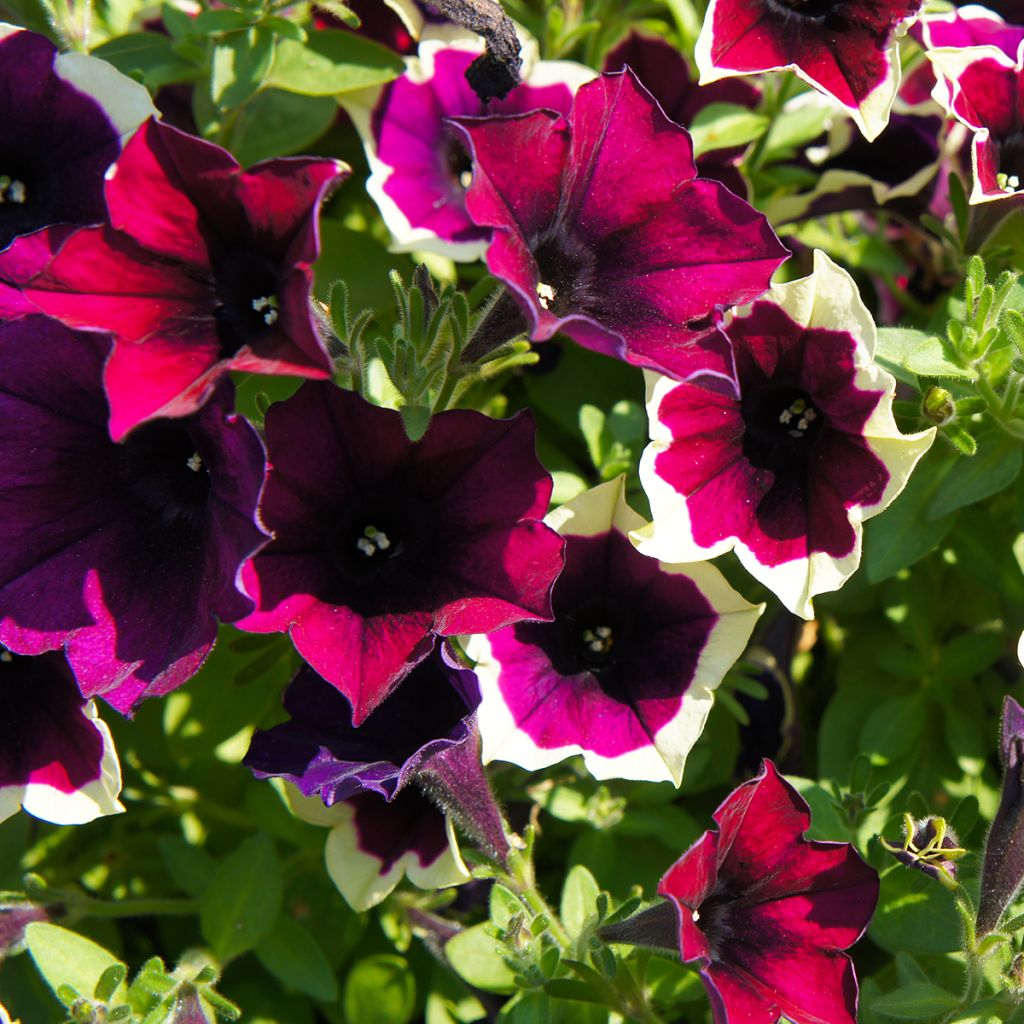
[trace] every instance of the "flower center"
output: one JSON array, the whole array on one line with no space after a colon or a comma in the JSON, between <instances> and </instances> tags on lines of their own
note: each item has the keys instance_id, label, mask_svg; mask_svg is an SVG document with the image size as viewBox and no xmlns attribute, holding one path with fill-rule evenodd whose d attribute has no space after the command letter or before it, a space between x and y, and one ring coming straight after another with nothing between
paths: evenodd
<instances>
[{"instance_id":1,"label":"flower center","mask_svg":"<svg viewBox=\"0 0 1024 1024\"><path fill-rule=\"evenodd\" d=\"M586 670L600 675L613 668L622 658L629 627L625 611L615 606L615 601L597 600L566 614L564 618L568 663L560 667L569 675Z\"/></svg>"},{"instance_id":2,"label":"flower center","mask_svg":"<svg viewBox=\"0 0 1024 1024\"><path fill-rule=\"evenodd\" d=\"M1000 187L1007 191L1014 191L1020 188L1024 177L1024 128L1010 135L999 144L999 171L997 175L997 181Z\"/></svg>"},{"instance_id":3,"label":"flower center","mask_svg":"<svg viewBox=\"0 0 1024 1024\"><path fill-rule=\"evenodd\" d=\"M211 477L205 461L197 450L196 443L186 426L174 421L145 424L132 432L118 449L119 475L129 492L156 523L167 526L196 525L203 519L211 488Z\"/></svg>"},{"instance_id":4,"label":"flower center","mask_svg":"<svg viewBox=\"0 0 1024 1024\"><path fill-rule=\"evenodd\" d=\"M355 547L365 558L373 558L378 556L387 557L395 557L401 553L402 544L393 545L387 534L382 530L378 530L374 525L367 525L355 542Z\"/></svg>"},{"instance_id":5,"label":"flower center","mask_svg":"<svg viewBox=\"0 0 1024 1024\"><path fill-rule=\"evenodd\" d=\"M240 250L234 250L218 255L213 264L214 284L216 299L215 317L222 358L232 358L242 347L256 345L268 331L278 323L280 316L278 268L272 261L263 256Z\"/></svg>"},{"instance_id":6,"label":"flower center","mask_svg":"<svg viewBox=\"0 0 1024 1024\"><path fill-rule=\"evenodd\" d=\"M587 246L564 234L557 233L542 241L535 247L534 254L538 270L538 282L536 289L540 306L558 316L563 316L573 312L584 312L596 305L598 297L594 292L595 264L594 256Z\"/></svg>"},{"instance_id":7,"label":"flower center","mask_svg":"<svg viewBox=\"0 0 1024 1024\"><path fill-rule=\"evenodd\" d=\"M453 136L449 136L445 139L444 150L444 159L447 172L452 181L462 190L468 189L472 183L473 175L473 166L471 158L461 141Z\"/></svg>"},{"instance_id":8,"label":"flower center","mask_svg":"<svg viewBox=\"0 0 1024 1024\"><path fill-rule=\"evenodd\" d=\"M27 189L23 181L17 178L13 178L8 175L0 174L0 204L8 204L24 205L28 197Z\"/></svg>"},{"instance_id":9,"label":"flower center","mask_svg":"<svg viewBox=\"0 0 1024 1024\"><path fill-rule=\"evenodd\" d=\"M742 396L741 409L746 429L744 435L744 454L752 465L777 472L788 467L795 461L805 461L810 454L823 426L823 416L801 389L789 387L754 389L751 394Z\"/></svg>"}]
</instances>

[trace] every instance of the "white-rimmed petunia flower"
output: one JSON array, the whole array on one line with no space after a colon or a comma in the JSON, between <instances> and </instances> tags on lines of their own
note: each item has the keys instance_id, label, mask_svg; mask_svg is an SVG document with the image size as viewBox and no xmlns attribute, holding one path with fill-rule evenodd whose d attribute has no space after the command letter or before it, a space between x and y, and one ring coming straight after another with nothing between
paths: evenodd
<instances>
[{"instance_id":1,"label":"white-rimmed petunia flower","mask_svg":"<svg viewBox=\"0 0 1024 1024\"><path fill-rule=\"evenodd\" d=\"M742 564L793 612L810 619L813 595L838 590L860 565L862 521L881 512L903 489L915 464L934 440L935 428L910 435L900 434L892 414L895 379L873 362L877 330L851 276L817 250L811 276L773 287L765 298L737 311L725 327L736 358L736 389L729 394L648 374L648 407L652 440L641 461L640 477L651 503L653 524L632 534L642 552L665 561L684 562L710 558L734 548Z\"/></svg>"},{"instance_id":2,"label":"white-rimmed petunia flower","mask_svg":"<svg viewBox=\"0 0 1024 1024\"><path fill-rule=\"evenodd\" d=\"M711 0L694 53L702 85L730 76L788 69L842 106L870 141L884 129L901 81L897 39L918 14L922 0Z\"/></svg>"},{"instance_id":3,"label":"white-rimmed petunia flower","mask_svg":"<svg viewBox=\"0 0 1024 1024\"><path fill-rule=\"evenodd\" d=\"M118 799L121 788L120 767L109 729L98 714L93 700L84 700L62 655L50 653L34 657L20 657L0 647L0 691L3 695L0 719L0 822L13 815L21 808L33 816L57 824L81 824L125 810Z\"/></svg>"},{"instance_id":4,"label":"white-rimmed petunia flower","mask_svg":"<svg viewBox=\"0 0 1024 1024\"><path fill-rule=\"evenodd\" d=\"M523 81L503 99L483 103L465 78L466 69L485 50L482 38L451 26L433 26L427 30L416 56L406 58L407 72L383 87L346 96L343 104L360 133L372 173L366 185L392 234L396 251L434 251L458 260L474 260L483 256L491 231L474 223L465 209L465 193L472 180L472 160L460 134L447 121L453 117L519 114L543 108L568 115L576 88L596 75L591 69L569 61L536 61L536 43L523 39Z\"/></svg>"},{"instance_id":5,"label":"white-rimmed petunia flower","mask_svg":"<svg viewBox=\"0 0 1024 1024\"><path fill-rule=\"evenodd\" d=\"M627 536L644 522L625 502L623 477L586 492L548 515L546 522L566 538L566 565L553 590L554 622L517 624L490 634L470 637L464 649L475 662L481 695L478 717L484 763L500 758L534 771L580 753L589 771L598 779L621 778L680 783L687 755L701 733L713 702L713 691L744 649L763 606L749 605L711 565L667 565L638 553Z\"/></svg>"},{"instance_id":6,"label":"white-rimmed petunia flower","mask_svg":"<svg viewBox=\"0 0 1024 1024\"><path fill-rule=\"evenodd\" d=\"M375 793L363 792L327 807L318 797L305 797L293 786L285 784L287 800L296 816L309 823L330 828L325 848L325 862L329 877L352 908L361 913L383 901L405 876L418 888L430 890L462 884L470 879L470 873L461 859L451 821L414 787L403 791L391 802Z\"/></svg>"}]
</instances>

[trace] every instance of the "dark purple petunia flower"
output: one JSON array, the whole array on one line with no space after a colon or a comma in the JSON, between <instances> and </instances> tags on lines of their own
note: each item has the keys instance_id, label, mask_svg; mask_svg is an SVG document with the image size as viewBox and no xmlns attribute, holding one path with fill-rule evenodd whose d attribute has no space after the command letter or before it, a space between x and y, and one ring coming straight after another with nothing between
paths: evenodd
<instances>
[{"instance_id":1,"label":"dark purple petunia flower","mask_svg":"<svg viewBox=\"0 0 1024 1024\"><path fill-rule=\"evenodd\" d=\"M734 790L713 814L718 829L706 832L663 877L657 890L676 907L679 949L684 962L698 961L717 1024L774 1024L784 1017L795 1024L856 1024L857 983L852 960L844 953L865 931L878 900L878 874L861 859L850 843L807 841L802 837L812 823L809 809L795 789L765 760L760 775Z\"/></svg>"},{"instance_id":2,"label":"dark purple petunia flower","mask_svg":"<svg viewBox=\"0 0 1024 1024\"><path fill-rule=\"evenodd\" d=\"M0 656L0 822L11 816L21 807L36 817L59 824L77 824L124 810L117 798L121 788L120 768L109 730L96 713L94 702L83 700L62 656L54 654L23 658L4 650ZM0 960L12 940L10 911L0 908Z\"/></svg>"},{"instance_id":3,"label":"dark purple petunia flower","mask_svg":"<svg viewBox=\"0 0 1024 1024\"><path fill-rule=\"evenodd\" d=\"M275 539L243 568L243 584L258 608L238 625L252 632L288 631L299 653L349 700L358 726L433 647L435 636L492 631L517 620L550 618L550 588L562 565L562 540L538 519L547 509L552 484L534 454L534 424L526 414L499 421L465 409L435 415L421 442L408 441L399 413L372 406L358 396L327 383L307 383L293 397L269 408L266 427L270 465L260 517Z\"/></svg>"},{"instance_id":4,"label":"dark purple petunia flower","mask_svg":"<svg viewBox=\"0 0 1024 1024\"><path fill-rule=\"evenodd\" d=\"M155 111L146 89L103 61L77 53L59 54L53 43L42 35L0 23L0 123L4 127L0 148L0 251L17 237L54 224L79 225L98 223L107 218L103 194L104 172L117 157L126 138Z\"/></svg>"},{"instance_id":5,"label":"dark purple petunia flower","mask_svg":"<svg viewBox=\"0 0 1024 1024\"><path fill-rule=\"evenodd\" d=\"M569 121L549 111L513 117L459 120L475 162L474 181L467 195L467 210L478 224L496 229L486 255L491 272L503 280L528 319L531 339L542 342L560 331L588 348L683 378L700 370L732 376L728 345L711 323L716 310L760 296L787 253L762 215L717 182L697 180L688 132L668 120L630 70L617 74L607 74L579 88Z\"/></svg>"},{"instance_id":6,"label":"dark purple petunia flower","mask_svg":"<svg viewBox=\"0 0 1024 1024\"><path fill-rule=\"evenodd\" d=\"M553 623L520 623L486 636L471 637L465 651L476 663L482 699L479 716L484 761L507 759L529 770L540 769L580 752L594 777L681 782L686 757L704 727L718 683L743 652L761 609L744 601L711 565L668 566L637 552L627 534L644 522L624 501L624 477L584 493L550 514L546 521L567 537L566 565L553 590Z\"/></svg>"},{"instance_id":7,"label":"dark purple petunia flower","mask_svg":"<svg viewBox=\"0 0 1024 1024\"><path fill-rule=\"evenodd\" d=\"M378 206L399 250L434 250L459 260L477 259L483 254L491 232L475 224L465 209L465 195L473 173L472 161L458 132L447 120L453 117L519 113L544 108L568 114L576 88L595 74L591 70L567 61L527 61L522 82L504 99L483 103L466 79L466 71L484 50L478 36L454 36L449 31L440 38L424 38L415 57L408 58L406 72L371 96L343 103L361 134L372 171L366 188Z\"/></svg>"},{"instance_id":8,"label":"dark purple petunia flower","mask_svg":"<svg viewBox=\"0 0 1024 1024\"><path fill-rule=\"evenodd\" d=\"M738 79L721 80L702 87L692 80L688 62L679 50L663 39L633 31L606 55L603 68L607 72L618 72L628 66L661 107L668 118L681 126L689 128L697 114L711 104L725 104L753 109L760 104L761 90L752 83ZM711 149L695 158L699 177L717 179L737 195L746 196L747 185L736 166L746 146Z\"/></svg>"},{"instance_id":9,"label":"dark purple petunia flower","mask_svg":"<svg viewBox=\"0 0 1024 1024\"><path fill-rule=\"evenodd\" d=\"M885 126L899 86L900 66L897 51L897 38L921 8L921 0L711 0L696 47L696 59L702 85L724 77L789 68L810 85L841 103L869 140L875 138Z\"/></svg>"},{"instance_id":10,"label":"dark purple petunia flower","mask_svg":"<svg viewBox=\"0 0 1024 1024\"><path fill-rule=\"evenodd\" d=\"M792 611L809 619L813 595L839 589L860 564L862 521L880 512L900 493L917 461L934 441L935 428L911 435L901 434L891 413L895 379L873 362L877 331L851 277L818 250L812 276L773 287L767 298L738 313L724 328L737 360L735 391L726 393L650 375L648 404L652 441L641 460L641 480L651 502L653 525L633 535L642 551L667 562L700 561L734 548L742 564Z\"/></svg>"},{"instance_id":11,"label":"dark purple petunia flower","mask_svg":"<svg viewBox=\"0 0 1024 1024\"><path fill-rule=\"evenodd\" d=\"M284 705L291 719L266 731L257 729L243 762L259 777L281 776L294 785L306 796L318 795L328 807L361 791L373 792L389 800L413 781L427 760L439 752L466 739L471 729L466 719L479 700L474 677L437 651L418 664L395 690L358 728L353 726L351 705L339 691L307 666L302 668L285 691Z\"/></svg>"},{"instance_id":12,"label":"dark purple petunia flower","mask_svg":"<svg viewBox=\"0 0 1024 1024\"><path fill-rule=\"evenodd\" d=\"M310 302L312 266L319 249L317 213L324 196L348 171L338 161L308 158L273 159L243 171L226 150L152 120L138 131L107 175L106 197L111 225L78 230L66 239L42 233L21 240L0 256L0 278L10 287L0 306L9 315L42 310L71 327L112 332L116 341L105 370L111 433L116 440L148 417L190 415L208 398L219 379L231 370L327 377L331 367Z\"/></svg>"},{"instance_id":13,"label":"dark purple petunia flower","mask_svg":"<svg viewBox=\"0 0 1024 1024\"><path fill-rule=\"evenodd\" d=\"M101 375L110 340L99 334L73 332L52 320L36 316L0 326L0 481L0 525L6 540L0 559L0 641L18 654L35 654L64 647L83 696L99 695L127 714L142 697L167 693L193 676L213 646L218 620L233 622L252 607L234 583L241 562L266 540L254 519L264 472L263 446L249 422L231 413L232 387L224 380L207 405L191 417L144 423L118 444L109 438Z\"/></svg>"},{"instance_id":14,"label":"dark purple petunia flower","mask_svg":"<svg viewBox=\"0 0 1024 1024\"><path fill-rule=\"evenodd\" d=\"M973 187L969 202L981 203L1024 194L1024 43L1014 59L995 46L932 50L927 54L941 77L933 96L956 118L973 132L972 147Z\"/></svg>"}]
</instances>

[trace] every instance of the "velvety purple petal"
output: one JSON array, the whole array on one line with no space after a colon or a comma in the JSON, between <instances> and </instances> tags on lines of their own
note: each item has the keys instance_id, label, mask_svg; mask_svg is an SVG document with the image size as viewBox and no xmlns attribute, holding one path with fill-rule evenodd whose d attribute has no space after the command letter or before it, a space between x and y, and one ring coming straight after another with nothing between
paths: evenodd
<instances>
[{"instance_id":1,"label":"velvety purple petal","mask_svg":"<svg viewBox=\"0 0 1024 1024\"><path fill-rule=\"evenodd\" d=\"M682 907L685 916L692 917L692 911L698 909L705 899L711 895L718 881L718 833L708 831L701 836L663 876L658 885L658 894L669 897ZM693 954L684 949L682 953L685 960L693 959Z\"/></svg>"},{"instance_id":2,"label":"velvety purple petal","mask_svg":"<svg viewBox=\"0 0 1024 1024\"><path fill-rule=\"evenodd\" d=\"M953 111L966 122L977 128L988 128L997 139L1003 140L1020 131L1024 122L1024 75L1020 70L995 59L986 57L972 62L955 81L958 87L952 103Z\"/></svg>"}]
</instances>

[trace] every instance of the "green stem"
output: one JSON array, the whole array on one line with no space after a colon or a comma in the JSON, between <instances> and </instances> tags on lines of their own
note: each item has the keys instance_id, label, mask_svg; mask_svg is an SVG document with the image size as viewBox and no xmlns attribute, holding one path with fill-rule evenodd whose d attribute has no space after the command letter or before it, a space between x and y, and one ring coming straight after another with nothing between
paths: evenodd
<instances>
[{"instance_id":1,"label":"green stem","mask_svg":"<svg viewBox=\"0 0 1024 1024\"><path fill-rule=\"evenodd\" d=\"M195 899L179 898L143 898L123 900L106 900L89 898L74 907L82 916L108 918L119 918L149 916L185 916L198 914L201 902Z\"/></svg>"},{"instance_id":2,"label":"green stem","mask_svg":"<svg viewBox=\"0 0 1024 1024\"><path fill-rule=\"evenodd\" d=\"M1007 418L1003 408L1004 399L1000 397L984 374L979 369L979 375L975 383L976 390L985 401L993 418L1002 430L1010 436L1018 440L1024 440L1024 427Z\"/></svg>"}]
</instances>

